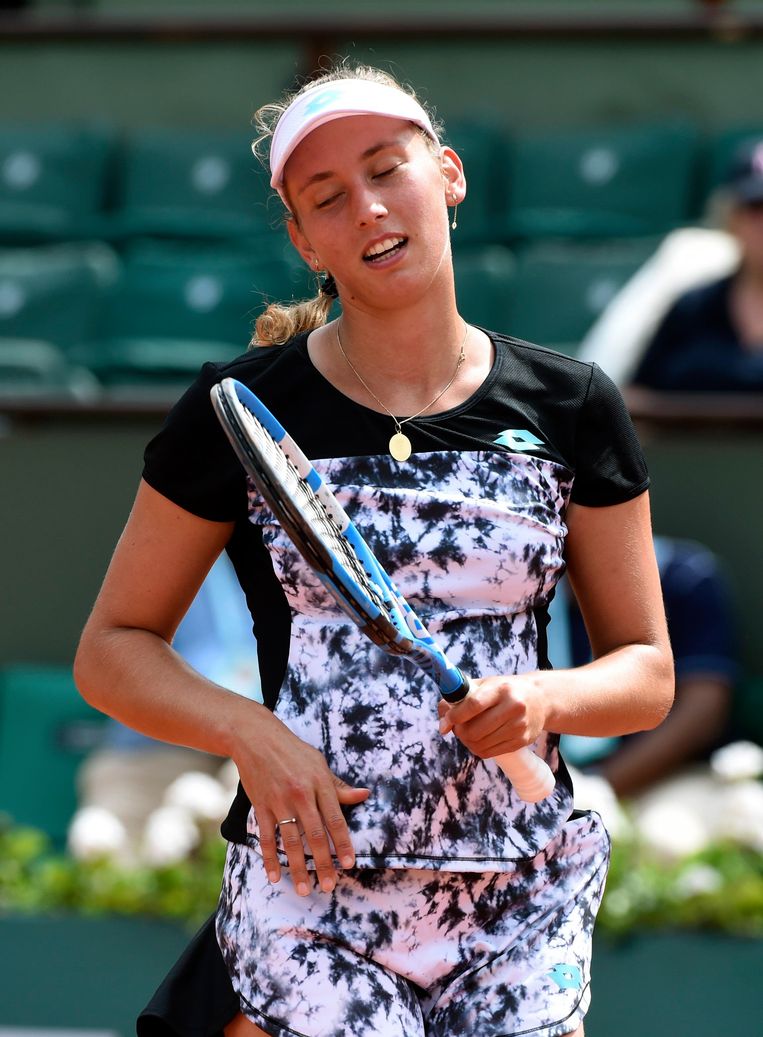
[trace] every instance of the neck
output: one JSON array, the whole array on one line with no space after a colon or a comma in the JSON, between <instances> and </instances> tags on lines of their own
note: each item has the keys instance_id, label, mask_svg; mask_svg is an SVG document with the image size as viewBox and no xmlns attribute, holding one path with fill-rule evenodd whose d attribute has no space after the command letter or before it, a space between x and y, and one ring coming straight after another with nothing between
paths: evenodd
<instances>
[{"instance_id":1,"label":"neck","mask_svg":"<svg viewBox=\"0 0 763 1037\"><path fill-rule=\"evenodd\" d=\"M312 332L308 340L308 352L315 367L336 389L359 404L382 413L409 416L429 404L454 375L466 326L454 305L442 307L438 315L431 306L413 313L395 311L378 316L346 307L339 326L342 346L358 375L351 368L339 350L336 321ZM452 382L429 413L447 410L464 402L488 376L493 360L492 344L486 334L471 327L464 346L465 358ZM358 373L375 396L359 381Z\"/></svg>"},{"instance_id":2,"label":"neck","mask_svg":"<svg viewBox=\"0 0 763 1037\"><path fill-rule=\"evenodd\" d=\"M408 420L431 410L443 398L454 383L465 360L465 347L469 332L469 325L463 322L463 332L456 361L455 367L447 382L441 387L431 399L427 397L428 402L418 407ZM335 325L337 344L340 354L359 383L373 400L392 416L394 413L362 375L348 355L342 343L341 334L341 318ZM421 386L416 384L416 393L420 392Z\"/></svg>"},{"instance_id":3,"label":"neck","mask_svg":"<svg viewBox=\"0 0 763 1037\"><path fill-rule=\"evenodd\" d=\"M358 371L381 396L380 388L389 393L391 387L412 390L423 397L440 389L451 375L460 352L466 328L465 322L454 306L451 313L405 313L383 314L378 317L346 310L332 329L334 337L339 333L344 351Z\"/></svg>"}]
</instances>

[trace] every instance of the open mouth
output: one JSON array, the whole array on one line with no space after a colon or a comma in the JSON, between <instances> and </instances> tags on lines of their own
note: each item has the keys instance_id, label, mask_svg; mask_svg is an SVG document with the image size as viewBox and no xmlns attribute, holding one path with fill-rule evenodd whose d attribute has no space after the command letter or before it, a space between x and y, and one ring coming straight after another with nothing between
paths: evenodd
<instances>
[{"instance_id":1,"label":"open mouth","mask_svg":"<svg viewBox=\"0 0 763 1037\"><path fill-rule=\"evenodd\" d=\"M377 263L390 258L400 252L407 242L407 238L398 236L394 236L383 240L374 245L364 254L363 258L364 262L371 264Z\"/></svg>"}]
</instances>

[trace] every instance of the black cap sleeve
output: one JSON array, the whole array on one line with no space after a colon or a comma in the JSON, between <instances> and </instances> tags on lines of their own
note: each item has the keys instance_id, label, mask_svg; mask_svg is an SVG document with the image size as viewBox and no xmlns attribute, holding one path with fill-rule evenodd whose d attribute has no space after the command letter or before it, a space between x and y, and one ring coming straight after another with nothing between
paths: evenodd
<instances>
[{"instance_id":1,"label":"black cap sleeve","mask_svg":"<svg viewBox=\"0 0 763 1037\"><path fill-rule=\"evenodd\" d=\"M591 376L585 401L580 413L575 446L575 478L571 498L573 502L587 506L600 507L622 503L635 497L647 489L649 481L645 460L632 423L619 390L596 364L592 364Z\"/></svg>"},{"instance_id":2,"label":"black cap sleeve","mask_svg":"<svg viewBox=\"0 0 763 1037\"><path fill-rule=\"evenodd\" d=\"M197 379L171 410L158 434L148 444L144 453L143 477L148 484L176 504L199 517L214 521L232 521L240 517L246 504L246 484L243 471L219 423L210 400L210 390L222 377L216 365L209 363L204 365Z\"/></svg>"}]
</instances>

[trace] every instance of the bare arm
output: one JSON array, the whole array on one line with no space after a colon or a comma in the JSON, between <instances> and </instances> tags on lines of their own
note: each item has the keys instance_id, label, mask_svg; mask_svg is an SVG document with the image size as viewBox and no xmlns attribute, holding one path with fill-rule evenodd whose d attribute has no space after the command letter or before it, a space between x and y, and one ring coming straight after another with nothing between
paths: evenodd
<instances>
[{"instance_id":1,"label":"bare arm","mask_svg":"<svg viewBox=\"0 0 763 1037\"><path fill-rule=\"evenodd\" d=\"M277 820L297 816L303 825L323 885L333 887L334 877L327 831L344 866L354 858L340 803L356 803L367 797L367 790L349 788L331 773L322 754L293 735L267 708L222 688L198 674L171 649L171 639L208 570L229 539L233 525L204 520L185 511L142 482L130 516L83 634L75 661L75 679L83 697L94 706L149 736L232 758L259 819L265 867L274 882L281 874L275 852L275 829ZM283 830L294 883L308 891L302 840L295 824Z\"/></svg>"},{"instance_id":2,"label":"bare arm","mask_svg":"<svg viewBox=\"0 0 763 1037\"><path fill-rule=\"evenodd\" d=\"M594 508L571 505L568 512L567 560L569 577L582 611L595 659L583 667L554 671L537 671L517 676L486 677L476 682L467 699L447 711L440 724L443 732L451 730L476 754L487 757L518 749L533 742L542 731L600 736L613 735L653 728L665 718L673 698L673 670L657 566L654 557L647 493L632 501L612 507Z\"/></svg>"},{"instance_id":3,"label":"bare arm","mask_svg":"<svg viewBox=\"0 0 763 1037\"><path fill-rule=\"evenodd\" d=\"M222 755L231 755L231 713L238 705L237 698L198 675L170 647L175 631L214 560L226 544L232 530L228 524L205 521L188 514L142 482L125 530L118 544L96 603L83 632L73 668L80 693L95 707L152 737Z\"/></svg>"}]
</instances>

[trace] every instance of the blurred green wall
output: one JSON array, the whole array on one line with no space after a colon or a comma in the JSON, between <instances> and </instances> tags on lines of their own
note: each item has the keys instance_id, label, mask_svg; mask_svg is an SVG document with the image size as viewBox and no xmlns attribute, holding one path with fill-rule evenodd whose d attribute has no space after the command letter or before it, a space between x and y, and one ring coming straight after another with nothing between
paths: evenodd
<instances>
[{"instance_id":1,"label":"blurred green wall","mask_svg":"<svg viewBox=\"0 0 763 1037\"><path fill-rule=\"evenodd\" d=\"M677 114L690 117L708 131L731 122L763 123L763 40L611 41L488 39L453 41L377 39L333 41L329 54L345 54L389 68L411 82L435 104L443 118L487 114L508 127L536 127L663 118ZM15 43L0 39L0 120L17 121L89 117L121 126L156 124L240 127L247 125L254 109L280 93L303 68L304 50L300 41L182 42Z\"/></svg>"},{"instance_id":2,"label":"blurred green wall","mask_svg":"<svg viewBox=\"0 0 763 1037\"><path fill-rule=\"evenodd\" d=\"M21 427L2 426L0 437L0 531L0 665L12 662L70 663L78 637L100 585L114 547L126 519L140 477L143 447L160 423L156 418L126 420L96 419L82 423L55 421Z\"/></svg>"}]
</instances>

